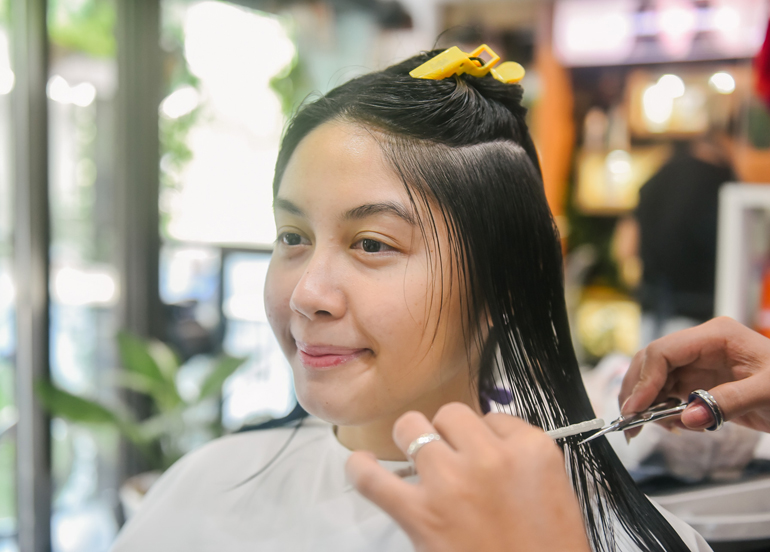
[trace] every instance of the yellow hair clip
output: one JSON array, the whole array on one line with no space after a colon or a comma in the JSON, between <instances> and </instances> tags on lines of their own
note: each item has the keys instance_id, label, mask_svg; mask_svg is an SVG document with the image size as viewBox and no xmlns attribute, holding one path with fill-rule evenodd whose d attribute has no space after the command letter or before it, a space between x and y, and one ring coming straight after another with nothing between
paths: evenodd
<instances>
[{"instance_id":1,"label":"yellow hair clip","mask_svg":"<svg viewBox=\"0 0 770 552\"><path fill-rule=\"evenodd\" d=\"M411 71L410 76L423 79L440 80L451 76L466 73L476 77L482 77L491 72L494 78L505 83L517 83L525 76L525 70L521 65L515 62L505 62L494 68L501 58L490 48L486 44L482 44L472 52L468 53L462 52L458 47L454 46L448 49ZM483 64L476 59L471 59L479 56L482 52L486 52L491 59Z\"/></svg>"}]
</instances>

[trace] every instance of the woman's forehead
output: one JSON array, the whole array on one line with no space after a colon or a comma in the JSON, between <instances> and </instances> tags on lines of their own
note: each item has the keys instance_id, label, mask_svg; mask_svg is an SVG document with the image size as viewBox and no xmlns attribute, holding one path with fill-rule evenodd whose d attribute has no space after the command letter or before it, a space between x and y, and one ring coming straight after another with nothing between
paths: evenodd
<instances>
[{"instance_id":1,"label":"woman's forehead","mask_svg":"<svg viewBox=\"0 0 770 552\"><path fill-rule=\"evenodd\" d=\"M333 199L341 211L372 202L399 202L412 209L408 194L403 183L385 160L380 145L370 131L361 125L339 122L327 122L312 131L301 141L288 163L282 178L277 197L290 201L303 209L310 209Z\"/></svg>"},{"instance_id":2,"label":"woman's forehead","mask_svg":"<svg viewBox=\"0 0 770 552\"><path fill-rule=\"evenodd\" d=\"M338 121L330 121L320 125L305 136L300 142L291 157L287 166L286 172L301 170L305 172L323 170L371 171L388 170L379 144L371 131L361 125Z\"/></svg>"}]
</instances>

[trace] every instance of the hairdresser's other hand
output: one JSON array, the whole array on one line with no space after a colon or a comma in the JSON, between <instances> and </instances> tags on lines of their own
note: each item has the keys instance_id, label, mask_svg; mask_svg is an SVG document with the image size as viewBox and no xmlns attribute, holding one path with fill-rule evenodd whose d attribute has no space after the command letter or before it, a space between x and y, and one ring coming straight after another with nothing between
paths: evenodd
<instances>
[{"instance_id":1,"label":"hairdresser's other hand","mask_svg":"<svg viewBox=\"0 0 770 552\"><path fill-rule=\"evenodd\" d=\"M415 461L420 480L416 485L408 483L381 467L369 452L354 452L347 464L347 473L360 493L383 509L405 530L419 552L463 552L477 550L488 552L547 550L586 552L590 550L585 533L581 512L567 476L561 451L543 431L530 426L520 419L504 414L491 414L481 418L465 404L454 403L443 406L431 422L421 413L409 412L400 417L394 426L394 441L404 453L412 441L424 433L439 433L443 439L426 444L416 455Z\"/></svg>"},{"instance_id":2,"label":"hairdresser's other hand","mask_svg":"<svg viewBox=\"0 0 770 552\"><path fill-rule=\"evenodd\" d=\"M770 340L727 317L720 317L693 328L680 331L658 339L636 354L624 379L619 398L622 414L638 412L657 401L673 396L685 399L694 389L705 389L712 394L723 412L725 419L756 430L770 432ZM712 425L713 421L707 409L697 400L683 412L679 426L696 430L702 430Z\"/></svg>"}]
</instances>

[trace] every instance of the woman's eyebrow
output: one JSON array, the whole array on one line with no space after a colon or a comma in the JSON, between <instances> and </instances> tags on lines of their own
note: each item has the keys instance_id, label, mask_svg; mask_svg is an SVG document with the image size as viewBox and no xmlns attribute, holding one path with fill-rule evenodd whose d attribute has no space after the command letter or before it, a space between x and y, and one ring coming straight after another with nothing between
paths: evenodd
<instances>
[{"instance_id":1,"label":"woman's eyebrow","mask_svg":"<svg viewBox=\"0 0 770 552\"><path fill-rule=\"evenodd\" d=\"M352 209L346 212L342 218L347 221L352 220L358 220L379 214L389 214L394 215L402 219L410 225L415 225L416 222L412 212L399 203L395 202L378 202L380 203L365 204Z\"/></svg>"},{"instance_id":2,"label":"woman's eyebrow","mask_svg":"<svg viewBox=\"0 0 770 552\"><path fill-rule=\"evenodd\" d=\"M279 197L275 197L273 204L273 211L281 210L289 213L303 218L307 218L304 212L296 205L290 201L286 199Z\"/></svg>"},{"instance_id":3,"label":"woman's eyebrow","mask_svg":"<svg viewBox=\"0 0 770 552\"><path fill-rule=\"evenodd\" d=\"M377 202L379 203L366 204L353 208L343 214L342 220L346 221L355 220L359 220L379 214L388 214L395 215L411 225L416 225L416 220L412 213L401 204L396 202ZM280 210L304 218L308 218L302 209L288 199L276 197L273 204L274 211Z\"/></svg>"}]
</instances>

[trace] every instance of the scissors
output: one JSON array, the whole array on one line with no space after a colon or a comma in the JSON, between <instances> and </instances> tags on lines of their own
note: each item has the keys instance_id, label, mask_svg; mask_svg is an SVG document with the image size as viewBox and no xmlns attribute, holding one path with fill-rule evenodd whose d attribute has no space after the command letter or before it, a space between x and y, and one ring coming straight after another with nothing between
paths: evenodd
<instances>
[{"instance_id":1,"label":"scissors","mask_svg":"<svg viewBox=\"0 0 770 552\"><path fill-rule=\"evenodd\" d=\"M683 402L676 398L672 398L660 403L653 405L641 412L626 416L621 416L594 434L578 443L578 446L611 432L618 431L625 431L652 422L681 414L692 402L698 400L705 404L713 416L714 424L706 429L712 431L720 429L724 422L724 416L714 397L708 392L701 388L690 393L687 401Z\"/></svg>"}]
</instances>

